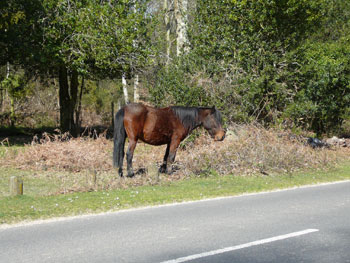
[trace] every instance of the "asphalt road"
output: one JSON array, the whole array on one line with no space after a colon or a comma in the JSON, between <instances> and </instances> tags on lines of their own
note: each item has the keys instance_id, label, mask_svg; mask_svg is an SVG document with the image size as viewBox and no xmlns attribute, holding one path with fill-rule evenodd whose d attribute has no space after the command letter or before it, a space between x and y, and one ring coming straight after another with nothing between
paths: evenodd
<instances>
[{"instance_id":1,"label":"asphalt road","mask_svg":"<svg viewBox=\"0 0 350 263\"><path fill-rule=\"evenodd\" d=\"M0 262L8 263L17 262L138 262L216 262L328 262L350 262L350 181L332 184L267 193L149 208L92 216L6 228L0 228Z\"/></svg>"}]
</instances>

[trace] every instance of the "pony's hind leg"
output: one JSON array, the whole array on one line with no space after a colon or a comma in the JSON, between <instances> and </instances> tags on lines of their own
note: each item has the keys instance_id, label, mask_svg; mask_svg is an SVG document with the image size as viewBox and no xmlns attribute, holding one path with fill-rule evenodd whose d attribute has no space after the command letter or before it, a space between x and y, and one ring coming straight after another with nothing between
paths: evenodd
<instances>
[{"instance_id":1,"label":"pony's hind leg","mask_svg":"<svg viewBox=\"0 0 350 263\"><path fill-rule=\"evenodd\" d=\"M127 177L133 177L134 175L133 169L132 167L132 163L133 155L137 142L137 140L131 140L130 138L128 148L126 155L127 157Z\"/></svg>"}]
</instances>

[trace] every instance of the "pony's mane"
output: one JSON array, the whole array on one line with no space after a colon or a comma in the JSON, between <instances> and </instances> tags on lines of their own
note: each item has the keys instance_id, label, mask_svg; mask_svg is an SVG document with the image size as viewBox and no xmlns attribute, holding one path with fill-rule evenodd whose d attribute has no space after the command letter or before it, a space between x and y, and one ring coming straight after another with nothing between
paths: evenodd
<instances>
[{"instance_id":1,"label":"pony's mane","mask_svg":"<svg viewBox=\"0 0 350 263\"><path fill-rule=\"evenodd\" d=\"M214 115L216 120L222 125L222 119L221 112L220 111L216 109L215 112L215 114Z\"/></svg>"},{"instance_id":2,"label":"pony's mane","mask_svg":"<svg viewBox=\"0 0 350 263\"><path fill-rule=\"evenodd\" d=\"M175 114L180 120L184 127L190 131L199 126L200 125L198 117L198 114L199 110L207 110L212 108L206 107L191 107L177 106L173 106L171 107L170 107ZM217 121L221 124L222 124L222 118L221 114L219 110L215 110L214 116Z\"/></svg>"},{"instance_id":3,"label":"pony's mane","mask_svg":"<svg viewBox=\"0 0 350 263\"><path fill-rule=\"evenodd\" d=\"M170 107L175 114L180 120L184 127L190 131L197 127L199 124L198 116L198 112L200 108L194 107L175 106L171 106L173 107Z\"/></svg>"}]
</instances>

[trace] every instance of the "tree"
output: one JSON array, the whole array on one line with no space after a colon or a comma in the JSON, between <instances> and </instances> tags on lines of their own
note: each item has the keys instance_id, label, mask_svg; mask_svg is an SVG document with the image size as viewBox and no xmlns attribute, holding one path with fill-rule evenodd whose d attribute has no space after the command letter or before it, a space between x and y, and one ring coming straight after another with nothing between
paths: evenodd
<instances>
[{"instance_id":1,"label":"tree","mask_svg":"<svg viewBox=\"0 0 350 263\"><path fill-rule=\"evenodd\" d=\"M88 0L76 1L56 0L38 1L30 1L32 5L39 6L38 10L35 14L35 24L37 28L27 31L27 37L11 38L11 44L5 44L11 52L15 53L18 49L13 43L22 41L27 48L13 63L20 64L26 69L49 76L59 77L60 113L61 127L62 131L69 131L74 133L76 124L74 117L74 111L77 105L79 77L84 76L90 78L121 78L122 72L130 72L132 67L136 69L147 64L147 60L150 50L145 44L149 35L146 29L147 22L150 18L146 12L145 1L139 1L134 5L128 1L106 1ZM27 18L32 17L32 8L27 8L28 4L24 0L15 10L21 10L26 18L22 24L28 24ZM19 28L11 26L9 30L14 37ZM138 39L138 46L134 45L134 39Z\"/></svg>"}]
</instances>

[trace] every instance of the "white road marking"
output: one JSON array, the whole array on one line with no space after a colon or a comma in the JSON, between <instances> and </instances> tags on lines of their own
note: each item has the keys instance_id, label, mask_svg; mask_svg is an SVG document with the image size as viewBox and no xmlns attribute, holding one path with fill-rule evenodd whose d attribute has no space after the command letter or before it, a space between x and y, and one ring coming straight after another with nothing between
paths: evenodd
<instances>
[{"instance_id":1,"label":"white road marking","mask_svg":"<svg viewBox=\"0 0 350 263\"><path fill-rule=\"evenodd\" d=\"M319 231L318 229L307 229L305 230L291 233L274 237L259 240L239 245L225 248L201 253L175 259L161 262L162 263L177 263L184 262L197 259L215 255L233 251L250 247L264 244L282 240L290 238L308 234Z\"/></svg>"}]
</instances>

